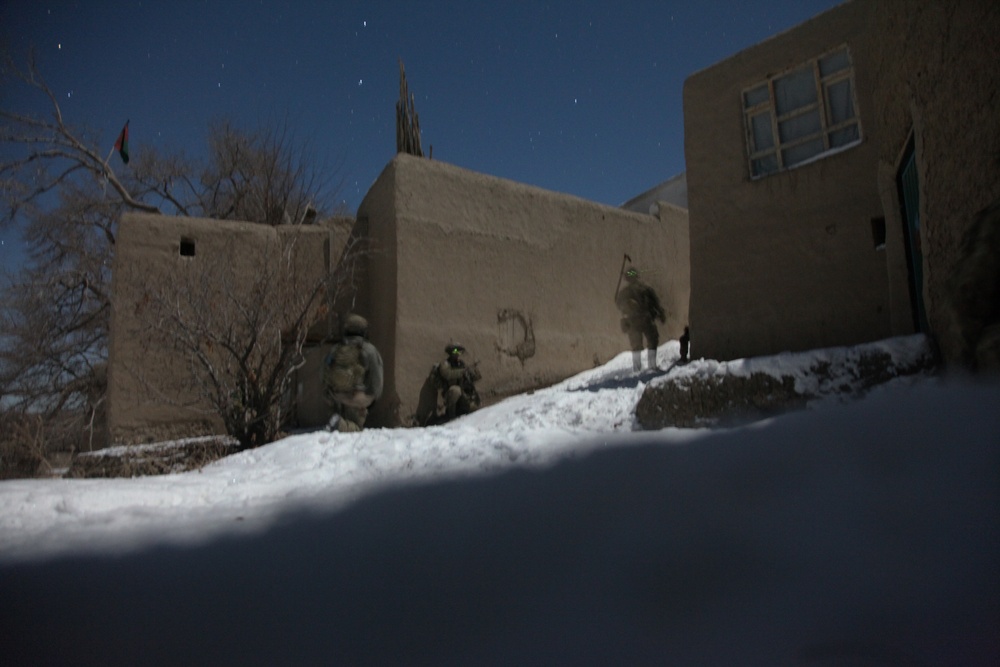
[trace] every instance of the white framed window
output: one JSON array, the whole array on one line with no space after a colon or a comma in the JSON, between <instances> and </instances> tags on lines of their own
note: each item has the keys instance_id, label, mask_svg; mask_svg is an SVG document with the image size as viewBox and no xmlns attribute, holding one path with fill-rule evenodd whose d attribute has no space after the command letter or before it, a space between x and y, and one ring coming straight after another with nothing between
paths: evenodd
<instances>
[{"instance_id":1,"label":"white framed window","mask_svg":"<svg viewBox=\"0 0 1000 667\"><path fill-rule=\"evenodd\" d=\"M750 175L755 179L796 166L819 156L858 144L861 140L861 129L856 106L852 65L848 47L842 46L799 67L770 78L744 90L742 96Z\"/></svg>"}]
</instances>

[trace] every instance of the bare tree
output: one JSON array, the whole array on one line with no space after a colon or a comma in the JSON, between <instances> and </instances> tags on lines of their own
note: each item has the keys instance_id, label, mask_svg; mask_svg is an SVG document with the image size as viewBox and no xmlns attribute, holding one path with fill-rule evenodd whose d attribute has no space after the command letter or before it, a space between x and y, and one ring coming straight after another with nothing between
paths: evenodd
<instances>
[{"instance_id":1,"label":"bare tree","mask_svg":"<svg viewBox=\"0 0 1000 667\"><path fill-rule=\"evenodd\" d=\"M0 476L0 480L13 478L34 476L41 466L47 465L47 453L44 446L43 420L36 415L17 414L10 411L0 412Z\"/></svg>"},{"instance_id":2,"label":"bare tree","mask_svg":"<svg viewBox=\"0 0 1000 667\"><path fill-rule=\"evenodd\" d=\"M109 314L111 257L114 237L112 223L120 209L120 202L104 200L88 189L94 182L65 180L58 188L56 205L50 209L36 208L24 230L31 253L27 266L0 291L0 336L0 391L7 396L4 408L43 415L45 441L65 447L92 447L94 433L102 428Z\"/></svg>"},{"instance_id":3,"label":"bare tree","mask_svg":"<svg viewBox=\"0 0 1000 667\"><path fill-rule=\"evenodd\" d=\"M0 142L8 149L0 166L0 190L6 212L3 221L8 224L20 220L28 226L29 241L43 256L46 251L45 242L52 238L43 231L53 220L52 214L72 217L73 208L82 200L91 213L95 204L158 213L158 207L134 197L107 160L103 157L87 130L75 128L66 122L56 98L39 73L30 55L26 69L19 69L11 58L5 56L0 74L4 83L21 83L48 100L51 105L51 116L44 118L0 107ZM113 243L111 225L104 218L98 225L107 235L108 240ZM108 187L113 192L112 200L107 198ZM81 221L73 220L71 224L79 225Z\"/></svg>"},{"instance_id":4,"label":"bare tree","mask_svg":"<svg viewBox=\"0 0 1000 667\"><path fill-rule=\"evenodd\" d=\"M307 218L311 210L315 213L315 199L327 184L313 167L315 160L292 140L287 125L276 126L270 131L251 134L238 131L228 121L214 124L210 136L210 154L213 158L202 175L201 206L206 217L254 221L272 225L300 223Z\"/></svg>"},{"instance_id":5,"label":"bare tree","mask_svg":"<svg viewBox=\"0 0 1000 667\"><path fill-rule=\"evenodd\" d=\"M296 370L304 363L303 348L310 329L326 312L332 286L328 275L305 268L296 251L302 237L292 234L279 241L276 247L259 247L248 255L246 247L229 249L228 256L242 256L242 262L256 268L247 272L241 263L204 262L192 265L189 271L183 271L168 285L138 278L133 291L138 297L141 340L155 354L170 354L188 367L180 386L181 396L194 399L184 407L205 410L221 418L228 434L236 438L244 449L275 440L289 407L287 399ZM156 391L161 378L143 378L146 389ZM160 393L162 401L171 402L177 398L168 389Z\"/></svg>"},{"instance_id":6,"label":"bare tree","mask_svg":"<svg viewBox=\"0 0 1000 667\"><path fill-rule=\"evenodd\" d=\"M310 155L296 144L286 126L267 127L247 132L221 121L210 128L207 158L202 162L141 147L127 167L119 167L102 148L100 135L67 122L57 101L30 56L24 69L4 56L1 83L22 86L47 101L51 113L40 116L0 107L0 196L0 223L23 229L29 253L28 262L18 276L7 276L0 292L0 393L4 398L0 409L44 414L47 441L75 447L92 442L103 421L110 304L110 281L119 217L126 211L161 212L179 215L245 220L273 225L302 222L313 216L330 214L335 186L322 178Z\"/></svg>"}]
</instances>

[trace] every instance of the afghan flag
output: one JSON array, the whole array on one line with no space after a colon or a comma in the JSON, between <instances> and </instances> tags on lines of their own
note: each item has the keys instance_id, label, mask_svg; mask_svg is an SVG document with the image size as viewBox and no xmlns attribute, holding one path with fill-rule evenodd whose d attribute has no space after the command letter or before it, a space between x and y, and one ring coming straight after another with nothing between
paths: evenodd
<instances>
[{"instance_id":1,"label":"afghan flag","mask_svg":"<svg viewBox=\"0 0 1000 667\"><path fill-rule=\"evenodd\" d=\"M129 133L128 130L129 121L126 121L126 123L118 137L114 145L114 149L118 151L122 160L127 165L129 161L128 142Z\"/></svg>"}]
</instances>

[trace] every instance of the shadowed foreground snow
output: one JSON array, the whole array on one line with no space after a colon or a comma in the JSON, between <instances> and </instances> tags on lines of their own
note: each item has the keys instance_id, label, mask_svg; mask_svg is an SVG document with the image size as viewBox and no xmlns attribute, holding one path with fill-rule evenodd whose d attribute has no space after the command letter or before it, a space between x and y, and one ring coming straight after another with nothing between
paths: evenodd
<instances>
[{"instance_id":1,"label":"shadowed foreground snow","mask_svg":"<svg viewBox=\"0 0 1000 667\"><path fill-rule=\"evenodd\" d=\"M529 396L519 396L444 427L345 434L303 434L220 462L200 472L137 480L37 480L0 483L0 610L7 664L370 664L989 665L1000 663L1000 385L924 380L894 383L855 403L821 402L811 409L734 430L633 432L631 412L646 382L627 373L625 354L610 364ZM916 343L910 338L884 343L903 355ZM676 372L707 372L713 362L696 362ZM674 342L660 349L661 365L677 355ZM794 358L784 355L773 362L786 374Z\"/></svg>"}]
</instances>

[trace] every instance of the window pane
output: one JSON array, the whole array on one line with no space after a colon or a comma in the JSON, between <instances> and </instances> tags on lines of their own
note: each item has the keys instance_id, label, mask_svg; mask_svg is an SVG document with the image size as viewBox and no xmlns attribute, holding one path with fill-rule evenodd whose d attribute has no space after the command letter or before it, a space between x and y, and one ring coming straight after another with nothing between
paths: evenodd
<instances>
[{"instance_id":1,"label":"window pane","mask_svg":"<svg viewBox=\"0 0 1000 667\"><path fill-rule=\"evenodd\" d=\"M751 117L751 129L753 145L752 152L764 150L774 147L774 141L771 120L771 113L768 111Z\"/></svg>"},{"instance_id":2,"label":"window pane","mask_svg":"<svg viewBox=\"0 0 1000 667\"><path fill-rule=\"evenodd\" d=\"M820 59L819 66L821 76L825 77L832 73L847 69L849 65L849 61L847 48Z\"/></svg>"},{"instance_id":3,"label":"window pane","mask_svg":"<svg viewBox=\"0 0 1000 667\"><path fill-rule=\"evenodd\" d=\"M824 151L823 140L819 138L783 151L782 155L785 166L789 167L802 162Z\"/></svg>"},{"instance_id":4,"label":"window pane","mask_svg":"<svg viewBox=\"0 0 1000 667\"><path fill-rule=\"evenodd\" d=\"M782 143L790 142L800 138L821 132L821 123L819 110L817 109L785 121L779 122L779 138Z\"/></svg>"},{"instance_id":5,"label":"window pane","mask_svg":"<svg viewBox=\"0 0 1000 667\"><path fill-rule=\"evenodd\" d=\"M814 75L811 67L805 67L775 80L775 98L776 110L779 117L800 108L816 102L817 94Z\"/></svg>"},{"instance_id":6,"label":"window pane","mask_svg":"<svg viewBox=\"0 0 1000 667\"><path fill-rule=\"evenodd\" d=\"M759 176L778 171L778 166L776 154L772 154L751 161L752 175L755 176Z\"/></svg>"},{"instance_id":7,"label":"window pane","mask_svg":"<svg viewBox=\"0 0 1000 667\"><path fill-rule=\"evenodd\" d=\"M751 177L757 178L821 158L831 150L853 146L860 142L861 132L858 112L855 103L849 48L843 46L837 50L742 92L744 106Z\"/></svg>"},{"instance_id":8,"label":"window pane","mask_svg":"<svg viewBox=\"0 0 1000 667\"><path fill-rule=\"evenodd\" d=\"M827 87L827 92L830 109L830 124L835 125L848 120L854 118L855 114L851 92L851 83L850 79L845 79L832 84Z\"/></svg>"},{"instance_id":9,"label":"window pane","mask_svg":"<svg viewBox=\"0 0 1000 667\"><path fill-rule=\"evenodd\" d=\"M859 140L859 133L857 123L850 126L833 132L829 135L830 147L834 148L846 145Z\"/></svg>"},{"instance_id":10,"label":"window pane","mask_svg":"<svg viewBox=\"0 0 1000 667\"><path fill-rule=\"evenodd\" d=\"M745 108L749 108L765 102L769 102L769 96L767 84L764 84L746 92L744 96L745 100Z\"/></svg>"}]
</instances>

